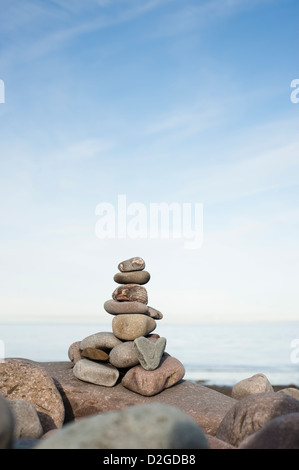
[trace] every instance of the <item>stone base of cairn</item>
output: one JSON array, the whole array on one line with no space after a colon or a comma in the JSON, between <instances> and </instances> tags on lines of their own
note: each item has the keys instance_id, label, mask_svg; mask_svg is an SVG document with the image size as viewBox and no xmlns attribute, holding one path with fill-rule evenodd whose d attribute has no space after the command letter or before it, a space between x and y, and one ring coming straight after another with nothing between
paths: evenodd
<instances>
[{"instance_id":1,"label":"stone base of cairn","mask_svg":"<svg viewBox=\"0 0 299 470\"><path fill-rule=\"evenodd\" d=\"M148 305L148 294L144 286L150 279L150 274L144 270L145 266L144 260L138 256L124 261L118 265L119 272L114 276L114 281L120 285L113 292L112 299L106 301L104 307L107 313L113 315L112 326L112 332L101 332L93 334L71 345L68 352L70 360L74 363L73 372L77 379L94 384L108 387L112 387L121 381L122 385L132 391L145 396L152 396L174 385L184 377L185 371L184 367L180 361L165 352L166 339L153 332L157 325L156 321L163 318L162 313Z\"/></svg>"}]
</instances>

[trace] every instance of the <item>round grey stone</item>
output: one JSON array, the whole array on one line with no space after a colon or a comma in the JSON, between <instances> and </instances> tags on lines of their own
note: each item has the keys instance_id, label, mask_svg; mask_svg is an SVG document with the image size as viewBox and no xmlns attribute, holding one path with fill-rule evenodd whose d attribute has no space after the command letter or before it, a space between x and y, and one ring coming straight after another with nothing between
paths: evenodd
<instances>
[{"instance_id":1,"label":"round grey stone","mask_svg":"<svg viewBox=\"0 0 299 470\"><path fill-rule=\"evenodd\" d=\"M67 425L62 429L44 439L37 445L36 449L208 449L208 443L203 431L193 419L176 407L158 403L153 404L132 406L120 411L110 412L84 418L74 423Z\"/></svg>"},{"instance_id":2,"label":"round grey stone","mask_svg":"<svg viewBox=\"0 0 299 470\"><path fill-rule=\"evenodd\" d=\"M118 368L127 368L132 367L139 364L139 360L136 354L133 341L126 341L114 347L110 352L109 358L109 362L114 366Z\"/></svg>"},{"instance_id":3,"label":"round grey stone","mask_svg":"<svg viewBox=\"0 0 299 470\"><path fill-rule=\"evenodd\" d=\"M82 359L76 363L73 369L74 376L83 381L102 386L111 387L115 385L117 381L119 376L119 372L117 368L110 364L104 364L92 361L88 359Z\"/></svg>"},{"instance_id":4,"label":"round grey stone","mask_svg":"<svg viewBox=\"0 0 299 470\"><path fill-rule=\"evenodd\" d=\"M41 437L43 433L43 429L39 417L35 408L32 404L27 402L24 400L16 400L8 402L12 410L14 417L15 424L14 428L13 439L15 440L24 438L37 439Z\"/></svg>"},{"instance_id":5,"label":"round grey stone","mask_svg":"<svg viewBox=\"0 0 299 470\"><path fill-rule=\"evenodd\" d=\"M91 335L83 339L80 343L80 350L83 350L88 347L111 350L113 348L117 345L121 343L120 339L116 338L114 334L111 332L100 332Z\"/></svg>"},{"instance_id":6,"label":"round grey stone","mask_svg":"<svg viewBox=\"0 0 299 470\"><path fill-rule=\"evenodd\" d=\"M263 374L259 373L252 376L239 382L233 386L231 397L239 400L245 397L253 394L269 392L274 392L273 388L267 377Z\"/></svg>"}]
</instances>

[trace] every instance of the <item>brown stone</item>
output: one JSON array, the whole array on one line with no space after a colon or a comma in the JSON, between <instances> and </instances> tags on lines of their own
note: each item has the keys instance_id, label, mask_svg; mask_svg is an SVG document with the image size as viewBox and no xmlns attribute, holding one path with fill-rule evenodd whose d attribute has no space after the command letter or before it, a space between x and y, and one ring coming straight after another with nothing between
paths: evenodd
<instances>
[{"instance_id":1,"label":"brown stone","mask_svg":"<svg viewBox=\"0 0 299 470\"><path fill-rule=\"evenodd\" d=\"M163 390L172 386L178 382L184 377L185 371L184 367L179 360L166 354L165 353L161 360L159 367L154 370L145 370L140 364L130 369L125 375L122 380L122 385L132 391L140 394L144 396L152 396L158 394Z\"/></svg>"},{"instance_id":2,"label":"brown stone","mask_svg":"<svg viewBox=\"0 0 299 470\"><path fill-rule=\"evenodd\" d=\"M109 358L109 355L104 351L96 348L88 347L84 349L83 349L81 353L81 354L83 357L98 361L106 362Z\"/></svg>"},{"instance_id":3,"label":"brown stone","mask_svg":"<svg viewBox=\"0 0 299 470\"><path fill-rule=\"evenodd\" d=\"M118 266L119 271L124 272L137 271L142 270L145 268L145 264L144 260L140 257L132 257L132 258L122 261Z\"/></svg>"},{"instance_id":4,"label":"brown stone","mask_svg":"<svg viewBox=\"0 0 299 470\"><path fill-rule=\"evenodd\" d=\"M146 336L150 333L156 328L156 321L147 315L137 314L132 315L128 314L124 314L122 315L118 315L113 318L112 325L113 332L115 336L121 340L125 340L130 341L135 339L140 336Z\"/></svg>"},{"instance_id":5,"label":"brown stone","mask_svg":"<svg viewBox=\"0 0 299 470\"><path fill-rule=\"evenodd\" d=\"M299 450L299 413L297 412L280 416L272 420L266 425L258 431L252 434L241 442L238 449L295 449Z\"/></svg>"},{"instance_id":6,"label":"brown stone","mask_svg":"<svg viewBox=\"0 0 299 470\"><path fill-rule=\"evenodd\" d=\"M260 429L273 419L279 416L295 412L299 412L299 401L288 395L281 393L268 392L248 396L237 402L228 412L219 426L216 437L236 447L247 437Z\"/></svg>"},{"instance_id":7,"label":"brown stone","mask_svg":"<svg viewBox=\"0 0 299 470\"><path fill-rule=\"evenodd\" d=\"M68 350L68 356L71 361L75 364L80 360L82 359L80 347L80 341L78 341L71 344Z\"/></svg>"},{"instance_id":8,"label":"brown stone","mask_svg":"<svg viewBox=\"0 0 299 470\"><path fill-rule=\"evenodd\" d=\"M51 376L41 367L35 362L24 359L6 359L0 365L0 391L8 400L24 400L32 404L35 408L38 414L44 433L51 429L61 427L64 421L64 407L62 399Z\"/></svg>"},{"instance_id":9,"label":"brown stone","mask_svg":"<svg viewBox=\"0 0 299 470\"><path fill-rule=\"evenodd\" d=\"M104 309L109 313L114 315L121 314L145 314L149 315L148 308L149 307L145 304L140 302L134 301L125 301L121 302L111 299L104 303Z\"/></svg>"},{"instance_id":10,"label":"brown stone","mask_svg":"<svg viewBox=\"0 0 299 470\"><path fill-rule=\"evenodd\" d=\"M77 379L74 375L72 369L74 365L70 362L44 362L38 364L46 370L56 383L57 387L61 394L64 402L66 415L66 421L76 420L82 417L109 411L124 409L130 406L141 404L149 404L155 402L163 403L176 406L191 416L202 428L207 434L215 435L219 425L223 418L236 401L230 397L204 386L188 381L183 380L171 387L152 397L145 397L129 390L124 387L119 383L111 388L105 387L83 382Z\"/></svg>"},{"instance_id":11,"label":"brown stone","mask_svg":"<svg viewBox=\"0 0 299 470\"><path fill-rule=\"evenodd\" d=\"M148 298L147 291L144 287L137 284L126 284L119 286L113 291L112 296L113 300L120 301L120 302L125 301L135 301L140 302L146 304L148 303Z\"/></svg>"}]
</instances>

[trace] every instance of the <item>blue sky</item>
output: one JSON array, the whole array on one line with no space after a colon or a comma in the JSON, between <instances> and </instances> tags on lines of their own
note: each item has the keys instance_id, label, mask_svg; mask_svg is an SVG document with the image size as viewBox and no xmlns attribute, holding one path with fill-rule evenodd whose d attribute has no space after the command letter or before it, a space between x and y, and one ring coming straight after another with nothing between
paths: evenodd
<instances>
[{"instance_id":1,"label":"blue sky","mask_svg":"<svg viewBox=\"0 0 299 470\"><path fill-rule=\"evenodd\" d=\"M285 321L298 319L298 271L299 105L290 101L292 79L299 78L298 33L299 4L295 0L36 0L0 0L0 79L5 83L5 103L0 104L0 247L1 259L0 286L1 320L8 320L20 316L25 320L35 317L41 320L51 318L86 319L93 316L101 321L112 321L102 307L116 286L113 280L119 261L134 256L142 256L152 277L148 286L149 304L163 311L165 322ZM99 239L95 233L97 205L105 201L116 206L119 195L126 195L128 203L139 203L147 207L152 203L202 203L204 208L203 226L204 242L199 250L186 250L181 239Z\"/></svg>"}]
</instances>

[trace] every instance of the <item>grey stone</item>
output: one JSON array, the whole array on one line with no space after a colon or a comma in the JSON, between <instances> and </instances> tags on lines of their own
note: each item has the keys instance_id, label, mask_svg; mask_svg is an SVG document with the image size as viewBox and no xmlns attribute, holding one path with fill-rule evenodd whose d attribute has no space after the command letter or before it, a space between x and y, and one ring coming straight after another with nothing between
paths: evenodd
<instances>
[{"instance_id":1,"label":"grey stone","mask_svg":"<svg viewBox=\"0 0 299 470\"><path fill-rule=\"evenodd\" d=\"M112 321L112 327L114 335L118 338L122 340L132 341L133 340L140 336L146 336L153 331L156 327L156 323L154 319L146 315L138 314L131 315L129 314L122 314L114 317Z\"/></svg>"},{"instance_id":2,"label":"grey stone","mask_svg":"<svg viewBox=\"0 0 299 470\"><path fill-rule=\"evenodd\" d=\"M232 397L239 400L245 397L253 394L269 392L274 392L273 388L267 377L263 374L259 373L252 376L239 382L233 386L232 391Z\"/></svg>"},{"instance_id":3,"label":"grey stone","mask_svg":"<svg viewBox=\"0 0 299 470\"><path fill-rule=\"evenodd\" d=\"M0 393L0 449L7 449L11 448L13 439L14 423L14 418L13 413L9 405L9 403Z\"/></svg>"},{"instance_id":4,"label":"grey stone","mask_svg":"<svg viewBox=\"0 0 299 470\"><path fill-rule=\"evenodd\" d=\"M137 271L120 273L116 273L114 276L114 281L120 284L138 284L142 285L147 283L150 279L150 273L144 270L142 271Z\"/></svg>"},{"instance_id":5,"label":"grey stone","mask_svg":"<svg viewBox=\"0 0 299 470\"><path fill-rule=\"evenodd\" d=\"M110 363L117 368L127 368L132 367L139 364L139 360L136 354L133 341L126 341L116 346L110 351L109 360Z\"/></svg>"},{"instance_id":6,"label":"grey stone","mask_svg":"<svg viewBox=\"0 0 299 470\"><path fill-rule=\"evenodd\" d=\"M208 449L208 443L202 430L194 420L177 408L167 405L157 403L148 405L136 406L120 411L112 412L86 418L66 426L61 430L43 440L37 445L36 449Z\"/></svg>"},{"instance_id":7,"label":"grey stone","mask_svg":"<svg viewBox=\"0 0 299 470\"><path fill-rule=\"evenodd\" d=\"M115 367L110 364L104 364L92 361L88 359L82 359L76 363L73 369L73 372L76 378L93 384L105 386L110 387L114 386L118 379L119 375L119 371Z\"/></svg>"},{"instance_id":8,"label":"grey stone","mask_svg":"<svg viewBox=\"0 0 299 470\"><path fill-rule=\"evenodd\" d=\"M134 346L136 355L142 367L147 370L155 370L159 365L165 349L166 345L166 338L161 337L157 339L153 338L148 338L141 336L134 340Z\"/></svg>"},{"instance_id":9,"label":"grey stone","mask_svg":"<svg viewBox=\"0 0 299 470\"><path fill-rule=\"evenodd\" d=\"M39 417L35 408L32 404L24 400L16 400L8 402L12 410L15 424L14 427L13 439L15 440L24 438L37 439L41 437L43 433L43 429Z\"/></svg>"},{"instance_id":10,"label":"grey stone","mask_svg":"<svg viewBox=\"0 0 299 470\"><path fill-rule=\"evenodd\" d=\"M144 260L140 257L132 257L132 258L122 261L118 266L119 271L124 272L137 271L142 270L145 268L145 264Z\"/></svg>"},{"instance_id":11,"label":"grey stone","mask_svg":"<svg viewBox=\"0 0 299 470\"><path fill-rule=\"evenodd\" d=\"M159 319L158 320L163 318L163 314L159 311L156 309L152 307L148 306L148 312L149 316L155 319Z\"/></svg>"},{"instance_id":12,"label":"grey stone","mask_svg":"<svg viewBox=\"0 0 299 470\"><path fill-rule=\"evenodd\" d=\"M64 401L66 415L65 422L80 419L85 416L114 411L137 405L154 403L158 402L175 406L179 408L193 418L204 430L207 434L215 435L219 425L230 408L234 406L236 400L224 394L202 385L189 381L183 380L171 387L164 390L156 396L146 397L128 390L118 382L113 388L96 385L78 380L73 373L73 364L69 361L65 362L43 362L38 364L46 370L56 383Z\"/></svg>"},{"instance_id":13,"label":"grey stone","mask_svg":"<svg viewBox=\"0 0 299 470\"><path fill-rule=\"evenodd\" d=\"M241 449L299 449L299 413L297 412L280 416L271 420L271 421L262 428L242 441L238 448Z\"/></svg>"},{"instance_id":14,"label":"grey stone","mask_svg":"<svg viewBox=\"0 0 299 470\"><path fill-rule=\"evenodd\" d=\"M133 301L124 301L122 302L111 299L104 303L104 309L109 313L114 315L121 314L149 314L148 311L148 306L145 304L141 302Z\"/></svg>"},{"instance_id":15,"label":"grey stone","mask_svg":"<svg viewBox=\"0 0 299 470\"><path fill-rule=\"evenodd\" d=\"M71 361L75 364L77 362L82 359L80 348L80 345L81 341L78 341L71 344L68 350L68 356Z\"/></svg>"},{"instance_id":16,"label":"grey stone","mask_svg":"<svg viewBox=\"0 0 299 470\"><path fill-rule=\"evenodd\" d=\"M32 449L36 447L36 446L40 441L40 439L34 438L21 438L14 441L12 447L14 449Z\"/></svg>"},{"instance_id":17,"label":"grey stone","mask_svg":"<svg viewBox=\"0 0 299 470\"><path fill-rule=\"evenodd\" d=\"M53 380L46 371L35 362L25 359L17 359L9 358L0 364L0 391L5 397L11 401L20 399L31 403L35 408L37 412L44 431L61 427L64 421L65 412L63 402L60 394Z\"/></svg>"},{"instance_id":18,"label":"grey stone","mask_svg":"<svg viewBox=\"0 0 299 470\"><path fill-rule=\"evenodd\" d=\"M88 347L96 348L100 349L104 349L110 350L116 346L116 345L121 344L121 340L120 339L115 337L115 335L111 332L100 332L91 335L83 339L80 343L80 350L83 350Z\"/></svg>"},{"instance_id":19,"label":"grey stone","mask_svg":"<svg viewBox=\"0 0 299 470\"><path fill-rule=\"evenodd\" d=\"M299 412L299 401L285 394L280 394L271 392L267 392L248 396L239 401L231 408L223 419L217 431L216 437L236 447L247 437L260 429L273 419L279 416L290 413Z\"/></svg>"}]
</instances>

